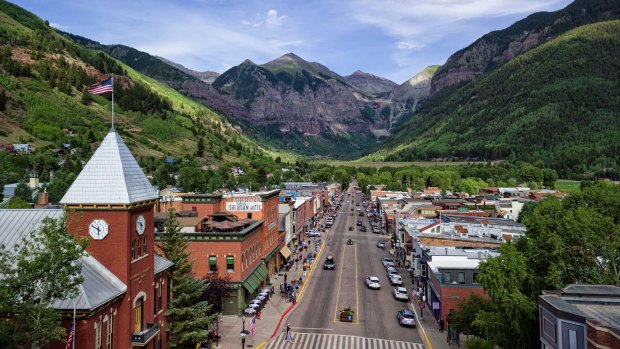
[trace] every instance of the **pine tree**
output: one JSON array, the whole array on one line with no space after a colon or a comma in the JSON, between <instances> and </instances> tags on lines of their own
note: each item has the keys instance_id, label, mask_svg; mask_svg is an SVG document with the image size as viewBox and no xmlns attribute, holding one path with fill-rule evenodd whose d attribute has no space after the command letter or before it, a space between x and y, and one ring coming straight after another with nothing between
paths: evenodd
<instances>
[{"instance_id":1,"label":"pine tree","mask_svg":"<svg viewBox=\"0 0 620 349\"><path fill-rule=\"evenodd\" d=\"M87 87L84 87L82 91L81 99L81 103L85 105L87 105L90 103L91 99L89 92Z\"/></svg>"},{"instance_id":2,"label":"pine tree","mask_svg":"<svg viewBox=\"0 0 620 349\"><path fill-rule=\"evenodd\" d=\"M170 348L194 348L196 343L206 339L208 335L208 326L215 316L207 316L211 307L207 301L199 301L206 287L201 280L194 278L192 273L193 261L187 250L189 243L182 233L180 224L176 218L174 210L170 210L168 219L158 247L163 251L164 257L176 264L171 276L172 296L166 313L169 323L170 335L168 344Z\"/></svg>"}]
</instances>

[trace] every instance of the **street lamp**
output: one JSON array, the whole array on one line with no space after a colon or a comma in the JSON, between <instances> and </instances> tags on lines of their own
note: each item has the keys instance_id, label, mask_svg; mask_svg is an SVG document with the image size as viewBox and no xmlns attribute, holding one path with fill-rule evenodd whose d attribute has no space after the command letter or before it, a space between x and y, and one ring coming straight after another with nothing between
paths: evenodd
<instances>
[{"instance_id":1,"label":"street lamp","mask_svg":"<svg viewBox=\"0 0 620 349\"><path fill-rule=\"evenodd\" d=\"M242 332L244 335L245 331L245 320L246 320L245 316L242 316Z\"/></svg>"},{"instance_id":2,"label":"street lamp","mask_svg":"<svg viewBox=\"0 0 620 349\"><path fill-rule=\"evenodd\" d=\"M243 332L239 335L241 336L242 349L245 348L245 340L246 336L245 332Z\"/></svg>"}]
</instances>

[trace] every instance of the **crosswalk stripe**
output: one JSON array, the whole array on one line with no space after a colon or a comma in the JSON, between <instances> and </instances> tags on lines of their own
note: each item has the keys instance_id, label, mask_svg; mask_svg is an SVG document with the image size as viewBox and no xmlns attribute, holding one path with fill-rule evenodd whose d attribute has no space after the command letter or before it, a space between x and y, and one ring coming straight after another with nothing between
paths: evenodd
<instances>
[{"instance_id":1,"label":"crosswalk stripe","mask_svg":"<svg viewBox=\"0 0 620 349\"><path fill-rule=\"evenodd\" d=\"M325 348L336 349L424 349L424 345L420 343L415 343L402 341L346 335L317 333L301 333L293 332L294 347L308 349L321 349ZM282 333L269 342L265 347L267 349L287 349L286 337L286 333Z\"/></svg>"}]
</instances>

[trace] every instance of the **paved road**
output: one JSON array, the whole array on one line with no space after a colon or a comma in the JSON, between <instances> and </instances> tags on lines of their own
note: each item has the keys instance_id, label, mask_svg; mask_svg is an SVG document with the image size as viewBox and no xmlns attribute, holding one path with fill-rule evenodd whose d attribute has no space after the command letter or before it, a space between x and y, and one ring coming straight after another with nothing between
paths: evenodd
<instances>
[{"instance_id":1,"label":"paved road","mask_svg":"<svg viewBox=\"0 0 620 349\"><path fill-rule=\"evenodd\" d=\"M363 209L360 195L344 197L349 203L344 202L332 227L322 239L327 242L319 257L318 264L298 306L292 311L287 321L291 325L297 348L422 348L422 341L417 329L401 327L396 323L396 312L400 309L408 307L408 303L395 300L392 295L392 288L379 258L387 256L386 251L376 247L376 241L383 237L370 231L360 232L356 223L358 219L362 219L365 225L370 228L367 218L359 216L354 203L360 203L359 208ZM339 310L349 305L355 312L352 322L340 322L339 317ZM371 290L366 288L364 280L369 275L377 276L381 283L381 290ZM322 263L329 254L336 259L336 270L322 270ZM266 348L278 348L283 342L282 331L277 340L270 343ZM400 271L406 287L411 288L411 282L402 267ZM349 237L354 241L354 245L345 245ZM302 341L307 344L299 346ZM351 232L348 227L354 227ZM322 343L336 343L326 345Z\"/></svg>"},{"instance_id":2,"label":"paved road","mask_svg":"<svg viewBox=\"0 0 620 349\"><path fill-rule=\"evenodd\" d=\"M423 349L423 344L400 341L353 336L329 334L303 333L295 333L294 339L294 343L286 343L284 333L282 333L276 340L269 343L265 348L270 349L298 348L335 349Z\"/></svg>"}]
</instances>

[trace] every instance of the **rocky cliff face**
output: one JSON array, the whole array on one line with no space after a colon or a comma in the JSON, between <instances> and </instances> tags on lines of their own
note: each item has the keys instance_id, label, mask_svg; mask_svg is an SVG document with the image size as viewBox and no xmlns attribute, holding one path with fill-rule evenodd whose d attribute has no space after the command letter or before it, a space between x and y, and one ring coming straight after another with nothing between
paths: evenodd
<instances>
[{"instance_id":1,"label":"rocky cliff face","mask_svg":"<svg viewBox=\"0 0 620 349\"><path fill-rule=\"evenodd\" d=\"M392 130L395 125L401 120L403 116L416 110L420 102L430 95L431 85L431 79L439 67L437 64L426 68L407 81L391 90L383 103L384 105L381 114L388 116L388 130ZM389 111L385 111L387 107Z\"/></svg>"},{"instance_id":2,"label":"rocky cliff face","mask_svg":"<svg viewBox=\"0 0 620 349\"><path fill-rule=\"evenodd\" d=\"M246 111L234 116L257 126L272 127L283 133L294 132L306 135L318 136L325 132L335 133L342 132L369 132L374 120L361 118L361 111L364 107L364 103L357 99L352 87L339 75L318 64L307 62L292 54L288 54L261 66L247 60L240 65L225 72L213 82L213 87L221 94L245 107Z\"/></svg>"},{"instance_id":3,"label":"rocky cliff face","mask_svg":"<svg viewBox=\"0 0 620 349\"><path fill-rule=\"evenodd\" d=\"M499 66L515 57L532 49L548 41L569 30L585 24L592 23L603 20L620 18L620 8L617 1L601 0L576 0L565 8L555 12L542 12L533 14L503 30L495 31L485 35L468 47L453 54L434 76L431 83L431 95L445 88L470 80L495 67Z\"/></svg>"},{"instance_id":4,"label":"rocky cliff face","mask_svg":"<svg viewBox=\"0 0 620 349\"><path fill-rule=\"evenodd\" d=\"M358 70L352 74L345 77L346 81L352 86L364 93L370 95L377 95L387 93L399 85L390 80L371 74Z\"/></svg>"}]
</instances>

